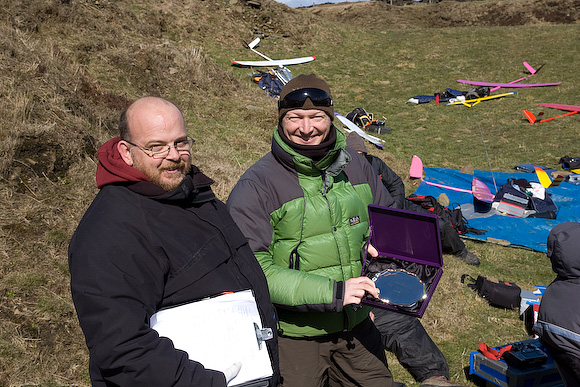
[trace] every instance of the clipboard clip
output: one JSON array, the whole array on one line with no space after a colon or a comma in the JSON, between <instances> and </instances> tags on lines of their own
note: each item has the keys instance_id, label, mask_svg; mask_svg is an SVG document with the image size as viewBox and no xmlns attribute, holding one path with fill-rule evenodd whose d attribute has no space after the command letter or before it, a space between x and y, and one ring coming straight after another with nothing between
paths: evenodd
<instances>
[{"instance_id":1,"label":"clipboard clip","mask_svg":"<svg viewBox=\"0 0 580 387\"><path fill-rule=\"evenodd\" d=\"M273 338L273 332L271 328L266 328L268 327L261 329L254 321L254 327L259 349L261 349L263 341L264 342L265 341Z\"/></svg>"}]
</instances>

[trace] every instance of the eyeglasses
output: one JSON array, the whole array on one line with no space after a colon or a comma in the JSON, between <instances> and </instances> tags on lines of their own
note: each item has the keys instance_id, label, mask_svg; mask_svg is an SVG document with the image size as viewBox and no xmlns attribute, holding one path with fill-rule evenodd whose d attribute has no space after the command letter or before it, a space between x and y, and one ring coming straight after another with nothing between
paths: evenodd
<instances>
[{"instance_id":1,"label":"eyeglasses","mask_svg":"<svg viewBox=\"0 0 580 387\"><path fill-rule=\"evenodd\" d=\"M186 139L176 141L172 144L158 145L154 145L150 147L146 148L124 139L124 141L142 150L146 154L150 157L157 159L161 159L165 158L169 154L171 147L180 153L188 153L191 151L191 147L195 140L187 135Z\"/></svg>"},{"instance_id":2,"label":"eyeglasses","mask_svg":"<svg viewBox=\"0 0 580 387\"><path fill-rule=\"evenodd\" d=\"M303 88L291 92L286 95L283 99L278 101L278 109L289 108L298 108L303 106L307 98L309 98L315 106L319 106L328 107L333 106L333 102L331 98L328 93L323 90L315 88Z\"/></svg>"}]
</instances>

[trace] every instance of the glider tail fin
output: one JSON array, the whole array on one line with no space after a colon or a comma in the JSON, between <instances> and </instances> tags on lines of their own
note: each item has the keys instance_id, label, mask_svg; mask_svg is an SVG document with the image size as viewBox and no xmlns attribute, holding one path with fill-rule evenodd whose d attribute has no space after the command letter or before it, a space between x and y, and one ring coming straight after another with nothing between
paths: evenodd
<instances>
[{"instance_id":1,"label":"glider tail fin","mask_svg":"<svg viewBox=\"0 0 580 387\"><path fill-rule=\"evenodd\" d=\"M535 166L534 168L537 176L540 182L543 187L548 188L551 184L552 183L550 179L545 170Z\"/></svg>"},{"instance_id":2,"label":"glider tail fin","mask_svg":"<svg viewBox=\"0 0 580 387\"><path fill-rule=\"evenodd\" d=\"M529 72L531 74L527 77L529 77L536 74L536 73L540 71L541 68L545 66L546 62L541 65L536 69L535 69L525 61L524 60L523 64Z\"/></svg>"},{"instance_id":3,"label":"glider tail fin","mask_svg":"<svg viewBox=\"0 0 580 387\"><path fill-rule=\"evenodd\" d=\"M473 195L476 199L484 202L489 203L493 202L494 196L491 192L487 185L481 180L474 176L472 180L472 191Z\"/></svg>"},{"instance_id":4,"label":"glider tail fin","mask_svg":"<svg viewBox=\"0 0 580 387\"><path fill-rule=\"evenodd\" d=\"M530 73L532 75L533 75L538 71L535 69L525 61L524 60L523 64Z\"/></svg>"},{"instance_id":5,"label":"glider tail fin","mask_svg":"<svg viewBox=\"0 0 580 387\"><path fill-rule=\"evenodd\" d=\"M558 175L552 182L546 171L536 166L534 168L537 176L540 181L541 185L546 188L555 187L559 186L562 181L564 180L564 176L560 175Z\"/></svg>"},{"instance_id":6,"label":"glider tail fin","mask_svg":"<svg viewBox=\"0 0 580 387\"><path fill-rule=\"evenodd\" d=\"M258 36L257 38L252 41L253 42L247 43L247 47L251 49L255 48L259 43L260 42L260 38Z\"/></svg>"},{"instance_id":7,"label":"glider tail fin","mask_svg":"<svg viewBox=\"0 0 580 387\"><path fill-rule=\"evenodd\" d=\"M542 64L535 70L535 73L539 72L541 68L542 69L546 64L546 62Z\"/></svg>"},{"instance_id":8,"label":"glider tail fin","mask_svg":"<svg viewBox=\"0 0 580 387\"><path fill-rule=\"evenodd\" d=\"M422 161L418 156L414 155L412 159L412 161L409 173L411 178L415 178L422 179L423 177L423 166Z\"/></svg>"},{"instance_id":9,"label":"glider tail fin","mask_svg":"<svg viewBox=\"0 0 580 387\"><path fill-rule=\"evenodd\" d=\"M552 187L556 187L556 186L560 185L560 183L564 180L564 176L560 175L558 175L552 182L550 186Z\"/></svg>"},{"instance_id":10,"label":"glider tail fin","mask_svg":"<svg viewBox=\"0 0 580 387\"><path fill-rule=\"evenodd\" d=\"M530 124L534 124L535 123L537 119L531 112L527 110L524 110L522 111L530 123Z\"/></svg>"}]
</instances>

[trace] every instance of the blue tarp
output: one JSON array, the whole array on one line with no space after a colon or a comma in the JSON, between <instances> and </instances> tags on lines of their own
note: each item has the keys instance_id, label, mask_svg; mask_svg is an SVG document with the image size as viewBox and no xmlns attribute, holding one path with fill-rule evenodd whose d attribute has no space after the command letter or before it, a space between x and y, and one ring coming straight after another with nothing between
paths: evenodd
<instances>
[{"instance_id":1,"label":"blue tarp","mask_svg":"<svg viewBox=\"0 0 580 387\"><path fill-rule=\"evenodd\" d=\"M563 222L580 222L580 185L575 185L564 181L557 187L550 187L547 191L558 208L557 219L523 218L502 215L494 210L487 213L479 213L474 211L472 194L437 187L421 182L415 193L419 195L430 195L437 198L441 193L445 193L449 198L450 203L449 207L461 206L462 212L467 219L470 227L488 231L482 235L469 234L465 237L489 242L508 241L512 246L529 248L541 252L547 252L547 238L551 229L556 225ZM539 182L535 173L509 172L494 172L492 177L492 172L475 170L473 175L459 172L455 169L433 168L424 168L425 174L424 180L453 187L470 190L473 176L477 177L485 183L493 194L505 183L511 178Z\"/></svg>"}]
</instances>

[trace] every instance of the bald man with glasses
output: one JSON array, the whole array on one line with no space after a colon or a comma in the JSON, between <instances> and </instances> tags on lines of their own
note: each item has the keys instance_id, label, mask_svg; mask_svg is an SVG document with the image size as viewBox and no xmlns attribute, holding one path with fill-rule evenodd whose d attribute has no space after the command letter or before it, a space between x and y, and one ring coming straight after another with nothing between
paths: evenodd
<instances>
[{"instance_id":1,"label":"bald man with glasses","mask_svg":"<svg viewBox=\"0 0 580 387\"><path fill-rule=\"evenodd\" d=\"M99 149L96 179L99 192L82 219L69 245L69 264L73 299L90 354L89 369L92 386L224 386L238 374L240 364L234 364L223 372L209 369L189 357L187 353L176 348L170 339L160 336L150 325L150 318L159 311L217 295L252 289L263 326L272 328L273 337L266 344L274 373L268 385L276 387L279 383L277 337L275 311L271 303L265 277L248 246L247 241L230 216L225 205L216 198L211 188L212 180L191 164L191 147L194 140L187 135L183 113L172 103L159 97L143 97L132 104L120 115L119 136L108 141ZM227 352L228 348L211 348ZM240 359L242 368L247 359Z\"/></svg>"}]
</instances>

